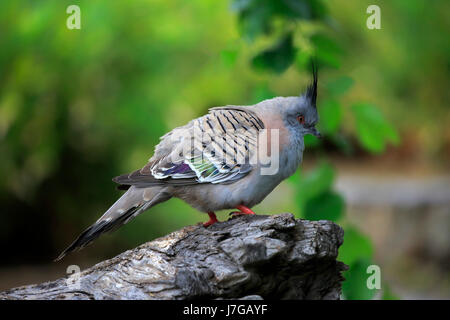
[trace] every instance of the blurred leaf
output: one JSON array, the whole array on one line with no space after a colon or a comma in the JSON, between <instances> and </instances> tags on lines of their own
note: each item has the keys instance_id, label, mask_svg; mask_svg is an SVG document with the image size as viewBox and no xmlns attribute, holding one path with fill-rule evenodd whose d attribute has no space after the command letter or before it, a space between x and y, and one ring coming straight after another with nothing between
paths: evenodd
<instances>
[{"instance_id":1,"label":"blurred leaf","mask_svg":"<svg viewBox=\"0 0 450 320\"><path fill-rule=\"evenodd\" d=\"M287 178L287 181L294 184L297 184L302 177L301 178L302 173L302 169L300 166L295 173Z\"/></svg>"},{"instance_id":2,"label":"blurred leaf","mask_svg":"<svg viewBox=\"0 0 450 320\"><path fill-rule=\"evenodd\" d=\"M229 49L230 50L222 50L220 54L223 63L226 67L230 68L234 66L237 59L238 53L238 51Z\"/></svg>"},{"instance_id":3,"label":"blurred leaf","mask_svg":"<svg viewBox=\"0 0 450 320\"><path fill-rule=\"evenodd\" d=\"M335 96L344 94L346 92L352 87L354 83L353 79L347 76L342 76L340 77L327 83L327 88L330 94Z\"/></svg>"},{"instance_id":4,"label":"blurred leaf","mask_svg":"<svg viewBox=\"0 0 450 320\"><path fill-rule=\"evenodd\" d=\"M369 300L373 298L377 290L375 289L369 289L367 286L367 279L371 275L367 273L367 267L372 264L369 259L361 258L352 263L349 267L349 270L344 273L345 280L342 285L342 291L345 299L352 300Z\"/></svg>"},{"instance_id":5,"label":"blurred leaf","mask_svg":"<svg viewBox=\"0 0 450 320\"><path fill-rule=\"evenodd\" d=\"M251 17L261 8L266 8L269 16L275 17L274 16L295 19L306 19L304 20L321 19L326 15L327 10L321 0L276 0L278 1L270 0L231 0L231 9L236 12L243 14L246 18Z\"/></svg>"},{"instance_id":6,"label":"blurred leaf","mask_svg":"<svg viewBox=\"0 0 450 320\"><path fill-rule=\"evenodd\" d=\"M305 175L301 175L299 180L297 180L297 191L296 200L299 207L302 213L308 200L312 198L316 197L330 189L332 185L334 177L334 170L328 163L324 163L319 166Z\"/></svg>"},{"instance_id":7,"label":"blurred leaf","mask_svg":"<svg viewBox=\"0 0 450 320\"><path fill-rule=\"evenodd\" d=\"M301 70L307 70L309 71L311 67L311 54L303 50L298 50L295 58L296 66Z\"/></svg>"},{"instance_id":8,"label":"blurred leaf","mask_svg":"<svg viewBox=\"0 0 450 320\"><path fill-rule=\"evenodd\" d=\"M231 3L231 8L233 11L237 11L237 12L245 10L250 8L250 7L254 2L254 0L232 0Z\"/></svg>"},{"instance_id":9,"label":"blurred leaf","mask_svg":"<svg viewBox=\"0 0 450 320\"><path fill-rule=\"evenodd\" d=\"M320 141L316 136L308 134L309 135L305 135L304 138L305 147L307 148L311 148L319 146L321 142Z\"/></svg>"},{"instance_id":10,"label":"blurred leaf","mask_svg":"<svg viewBox=\"0 0 450 320\"><path fill-rule=\"evenodd\" d=\"M290 33L279 41L279 42L272 47L265 50L253 58L252 63L255 68L261 70L266 70L271 71L277 73L281 73L287 69L292 63L294 59L296 50L293 46L292 34Z\"/></svg>"},{"instance_id":11,"label":"blurred leaf","mask_svg":"<svg viewBox=\"0 0 450 320\"><path fill-rule=\"evenodd\" d=\"M319 104L318 108L319 116L319 122L320 130L322 133L331 135L335 133L339 128L341 122L342 116L342 109L338 101L334 100L325 100Z\"/></svg>"},{"instance_id":12,"label":"blurred leaf","mask_svg":"<svg viewBox=\"0 0 450 320\"><path fill-rule=\"evenodd\" d=\"M264 100L269 99L270 99L276 96L275 93L270 90L266 84L264 84L256 87L253 92L251 101L250 102L251 104L255 104Z\"/></svg>"},{"instance_id":13,"label":"blurred leaf","mask_svg":"<svg viewBox=\"0 0 450 320\"><path fill-rule=\"evenodd\" d=\"M340 57L342 54L342 50L333 40L326 36L322 34L314 34L310 39L311 43L315 46L315 55L319 63L329 66L337 68L341 67L340 66Z\"/></svg>"},{"instance_id":14,"label":"blurred leaf","mask_svg":"<svg viewBox=\"0 0 450 320\"><path fill-rule=\"evenodd\" d=\"M354 227L348 226L344 232L344 241L342 246L340 247L339 252L338 260L339 260L349 265L353 264L356 261L361 258L371 259L373 254L373 247L370 239L366 236L362 234L356 229Z\"/></svg>"},{"instance_id":15,"label":"blurred leaf","mask_svg":"<svg viewBox=\"0 0 450 320\"><path fill-rule=\"evenodd\" d=\"M375 153L380 153L385 150L387 141L388 141L394 144L399 144L399 137L396 131L384 118L378 108L371 104L365 103L360 103L352 105L351 109L355 117L357 136L361 144L369 151Z\"/></svg>"},{"instance_id":16,"label":"blurred leaf","mask_svg":"<svg viewBox=\"0 0 450 320\"><path fill-rule=\"evenodd\" d=\"M244 6L239 15L239 25L240 31L244 39L251 41L261 34L268 33L270 29L271 8L267 6L261 5L251 7L250 4L255 1L249 1L249 3Z\"/></svg>"},{"instance_id":17,"label":"blurred leaf","mask_svg":"<svg viewBox=\"0 0 450 320\"><path fill-rule=\"evenodd\" d=\"M314 19L321 19L325 18L328 10L327 9L322 0L308 0L311 10L311 18Z\"/></svg>"},{"instance_id":18,"label":"blurred leaf","mask_svg":"<svg viewBox=\"0 0 450 320\"><path fill-rule=\"evenodd\" d=\"M327 220L336 221L342 216L344 209L344 201L342 197L338 194L332 191L326 191L321 194L312 198L307 200L305 205L304 212L304 218L311 220Z\"/></svg>"},{"instance_id":19,"label":"blurred leaf","mask_svg":"<svg viewBox=\"0 0 450 320\"><path fill-rule=\"evenodd\" d=\"M354 152L354 148L352 144L349 140L347 136L343 135L343 134L336 133L332 135L329 138L334 144L336 146L346 155L350 155Z\"/></svg>"},{"instance_id":20,"label":"blurred leaf","mask_svg":"<svg viewBox=\"0 0 450 320\"><path fill-rule=\"evenodd\" d=\"M383 291L382 299L385 300L399 300L399 297L392 292L390 287L387 283L383 283L382 289Z\"/></svg>"},{"instance_id":21,"label":"blurred leaf","mask_svg":"<svg viewBox=\"0 0 450 320\"><path fill-rule=\"evenodd\" d=\"M278 0L273 2L277 3L279 8L280 8L279 12L283 12L287 15L290 15L302 19L310 20L315 19L319 19L324 17L326 13L326 8L320 0Z\"/></svg>"}]
</instances>

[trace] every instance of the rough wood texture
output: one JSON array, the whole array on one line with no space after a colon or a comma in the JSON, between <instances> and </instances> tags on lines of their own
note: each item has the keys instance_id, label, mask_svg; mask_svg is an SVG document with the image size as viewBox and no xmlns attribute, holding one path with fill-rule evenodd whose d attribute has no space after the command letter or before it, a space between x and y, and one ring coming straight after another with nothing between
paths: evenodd
<instances>
[{"instance_id":1,"label":"rough wood texture","mask_svg":"<svg viewBox=\"0 0 450 320\"><path fill-rule=\"evenodd\" d=\"M0 294L0 299L194 299L199 298L222 299L244 298L283 299L339 299L342 279L341 272L347 268L343 263L336 261L338 249L343 240L343 229L329 221L311 221L296 219L289 213L270 216L240 216L207 228L199 225L187 227L123 253L79 273L79 286L68 284L67 278L62 278L55 281L11 289Z\"/></svg>"}]
</instances>

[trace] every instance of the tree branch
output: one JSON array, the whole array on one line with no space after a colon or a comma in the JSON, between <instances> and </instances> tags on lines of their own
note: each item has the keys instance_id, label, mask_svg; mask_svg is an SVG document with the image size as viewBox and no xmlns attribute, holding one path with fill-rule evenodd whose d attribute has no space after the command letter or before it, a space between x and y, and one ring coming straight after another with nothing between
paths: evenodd
<instances>
[{"instance_id":1,"label":"tree branch","mask_svg":"<svg viewBox=\"0 0 450 320\"><path fill-rule=\"evenodd\" d=\"M244 297L271 299L339 299L343 279L341 272L346 270L347 266L336 260L338 249L343 240L343 230L337 225L329 221L313 221L294 219L293 215L288 213L268 216L258 215L240 216L205 228L201 225L189 226L158 239L144 244L78 273L79 281L70 282L66 277L55 281L15 288L0 293L0 299L194 299L198 298L227 299Z\"/></svg>"}]
</instances>

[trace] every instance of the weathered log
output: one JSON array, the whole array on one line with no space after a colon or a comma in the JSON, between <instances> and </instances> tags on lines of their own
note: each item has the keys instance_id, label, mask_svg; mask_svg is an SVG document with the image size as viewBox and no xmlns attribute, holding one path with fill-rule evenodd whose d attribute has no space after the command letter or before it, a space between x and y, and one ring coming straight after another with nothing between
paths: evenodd
<instances>
[{"instance_id":1,"label":"weathered log","mask_svg":"<svg viewBox=\"0 0 450 320\"><path fill-rule=\"evenodd\" d=\"M313 221L294 219L293 215L288 213L276 215L257 215L239 216L224 222L217 223L207 228L200 225L185 227L166 236L144 244L85 270L77 275L78 281L66 278L40 284L24 286L8 290L0 294L0 299L196 299L200 298L217 299L257 298L270 299L339 299L343 278L341 274L347 267L343 263L336 261L338 250L343 240L343 230L331 221Z\"/></svg>"}]
</instances>

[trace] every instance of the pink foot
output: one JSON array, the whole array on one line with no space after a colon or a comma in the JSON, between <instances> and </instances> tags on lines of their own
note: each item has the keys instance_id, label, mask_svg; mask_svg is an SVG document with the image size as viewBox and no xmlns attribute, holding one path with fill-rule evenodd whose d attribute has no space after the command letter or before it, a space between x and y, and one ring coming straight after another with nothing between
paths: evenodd
<instances>
[{"instance_id":1,"label":"pink foot","mask_svg":"<svg viewBox=\"0 0 450 320\"><path fill-rule=\"evenodd\" d=\"M252 210L247 207L242 205L239 205L235 208L239 210L238 212L232 212L229 214L233 216L244 215L251 215L256 213L252 211Z\"/></svg>"},{"instance_id":2,"label":"pink foot","mask_svg":"<svg viewBox=\"0 0 450 320\"><path fill-rule=\"evenodd\" d=\"M204 225L202 226L207 227L217 222L218 222L217 218L214 212L208 212L208 215L210 219L206 222L202 224Z\"/></svg>"}]
</instances>

